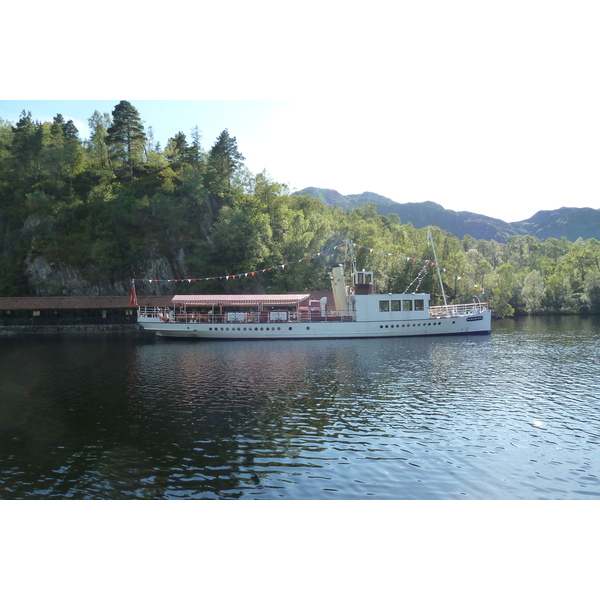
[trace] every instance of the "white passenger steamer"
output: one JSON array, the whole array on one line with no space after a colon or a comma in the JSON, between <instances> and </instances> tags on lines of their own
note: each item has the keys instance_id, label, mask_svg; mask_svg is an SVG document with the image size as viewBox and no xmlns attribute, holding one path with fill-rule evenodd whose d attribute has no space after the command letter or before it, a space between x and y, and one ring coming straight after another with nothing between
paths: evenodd
<instances>
[{"instance_id":1,"label":"white passenger steamer","mask_svg":"<svg viewBox=\"0 0 600 600\"><path fill-rule=\"evenodd\" d=\"M472 304L429 306L430 295L424 293L382 294L374 293L372 272L353 272L353 286L345 286L342 265L332 269L333 304L327 297L315 298L306 292L275 295L174 295L172 309L142 307L138 308L138 322L146 330L162 337L216 339L315 339L395 337L472 334L491 334L491 310L476 298Z\"/></svg>"}]
</instances>

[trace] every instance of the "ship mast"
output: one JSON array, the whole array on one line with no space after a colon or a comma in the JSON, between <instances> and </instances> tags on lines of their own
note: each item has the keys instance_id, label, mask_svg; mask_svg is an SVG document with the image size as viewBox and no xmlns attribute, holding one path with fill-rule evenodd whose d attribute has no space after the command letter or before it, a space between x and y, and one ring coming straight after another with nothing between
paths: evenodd
<instances>
[{"instance_id":1,"label":"ship mast","mask_svg":"<svg viewBox=\"0 0 600 600\"><path fill-rule=\"evenodd\" d=\"M433 249L434 259L437 270L440 286L442 292L444 303L445 308L448 309L447 301L443 284L440 270L433 240L430 226L428 229L427 238Z\"/></svg>"},{"instance_id":2,"label":"ship mast","mask_svg":"<svg viewBox=\"0 0 600 600\"><path fill-rule=\"evenodd\" d=\"M352 282L356 281L355 280L355 275L357 271L356 264L356 258L354 252L353 245L349 239L346 243L348 250L349 250L351 267L352 275Z\"/></svg>"}]
</instances>

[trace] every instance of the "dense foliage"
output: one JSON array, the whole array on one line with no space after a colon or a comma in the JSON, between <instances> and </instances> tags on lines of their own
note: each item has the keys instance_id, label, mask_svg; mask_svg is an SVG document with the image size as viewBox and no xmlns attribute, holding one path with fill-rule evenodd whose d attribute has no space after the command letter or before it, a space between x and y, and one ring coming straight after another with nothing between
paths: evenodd
<instances>
[{"instance_id":1,"label":"dense foliage","mask_svg":"<svg viewBox=\"0 0 600 600\"><path fill-rule=\"evenodd\" d=\"M163 149L154 142L151 127L146 132L136 108L122 100L109 115L96 112L89 118L90 139L82 141L74 124L58 114L52 122L37 122L24 111L16 125L0 119L0 296L74 293L68 285L43 288L40 273L61 270L96 284L96 289L124 293L132 277L159 279L211 277L264 270L276 265L295 263L292 267L270 270L252 277L177 284L179 292L288 291L328 289L330 266L348 260L349 245L317 256L321 250L331 249L347 239L363 247L356 252L358 267L375 271L379 291L403 291L414 281L441 302L439 284L430 265L424 278L423 261L406 260L406 256L434 260L426 230L401 223L397 214L378 215L374 204L366 203L350 211L327 205L315 197L291 195L286 186L272 180L267 173L251 174L243 165L244 158L226 129L207 152L202 148L200 131L196 126L188 139L182 131L175 134ZM505 244L466 237L462 239L432 227L439 264L443 266L447 301L468 302L482 287L497 317L510 316L518 312L600 312L600 243L596 240L537 239L531 236L512 236ZM162 293L173 290L147 283L142 293ZM313 260L294 262L314 254Z\"/></svg>"}]
</instances>

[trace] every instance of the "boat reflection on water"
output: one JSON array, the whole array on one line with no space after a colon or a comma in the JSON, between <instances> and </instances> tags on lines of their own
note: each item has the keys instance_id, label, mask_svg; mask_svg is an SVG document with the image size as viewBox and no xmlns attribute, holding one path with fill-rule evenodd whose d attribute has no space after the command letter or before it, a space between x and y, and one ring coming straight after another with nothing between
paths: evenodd
<instances>
[{"instance_id":1,"label":"boat reflection on water","mask_svg":"<svg viewBox=\"0 0 600 600\"><path fill-rule=\"evenodd\" d=\"M247 343L216 342L200 346L193 342L163 342L139 347L135 394L131 394L139 427L158 435L165 422L169 435L162 440L171 456L181 449L177 465L187 473L202 471L194 492L188 489L182 494L216 494L239 497L320 497L323 491L311 490L314 478L327 477L324 470L348 469L358 452L366 460L392 458L398 451L397 428L415 432L422 431L423 419L433 419L439 402L432 390L424 391L433 371L442 386L453 377L454 365L444 363L434 339L405 339L334 341L283 341ZM339 491L351 496L364 497L379 493L365 489L377 468L364 466L373 470L364 485L346 481ZM472 338L471 351L481 354L490 338ZM445 338L444 343L452 345L456 338ZM409 456L400 450L400 461Z\"/></svg>"}]
</instances>

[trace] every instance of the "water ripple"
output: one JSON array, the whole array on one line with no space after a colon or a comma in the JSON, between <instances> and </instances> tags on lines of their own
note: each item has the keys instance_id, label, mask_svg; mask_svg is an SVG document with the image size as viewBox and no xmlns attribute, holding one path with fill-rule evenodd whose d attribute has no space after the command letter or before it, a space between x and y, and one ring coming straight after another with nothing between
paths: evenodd
<instances>
[{"instance_id":1,"label":"water ripple","mask_svg":"<svg viewBox=\"0 0 600 600\"><path fill-rule=\"evenodd\" d=\"M0 494L1 498L222 499L484 499L599 498L600 331L598 318L522 319L495 324L492 337L383 340L211 343L83 339L13 340L0 348Z\"/></svg>"}]
</instances>

